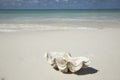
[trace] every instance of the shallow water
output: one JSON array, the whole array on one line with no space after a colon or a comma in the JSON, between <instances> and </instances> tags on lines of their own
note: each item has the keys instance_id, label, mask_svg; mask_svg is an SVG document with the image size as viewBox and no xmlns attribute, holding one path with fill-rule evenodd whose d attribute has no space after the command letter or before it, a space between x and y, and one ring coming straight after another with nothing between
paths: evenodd
<instances>
[{"instance_id":1,"label":"shallow water","mask_svg":"<svg viewBox=\"0 0 120 80\"><path fill-rule=\"evenodd\" d=\"M45 30L60 30L77 29L94 29L113 28L119 28L120 22L120 10L0 10L0 30L1 32L16 31L28 31Z\"/></svg>"}]
</instances>

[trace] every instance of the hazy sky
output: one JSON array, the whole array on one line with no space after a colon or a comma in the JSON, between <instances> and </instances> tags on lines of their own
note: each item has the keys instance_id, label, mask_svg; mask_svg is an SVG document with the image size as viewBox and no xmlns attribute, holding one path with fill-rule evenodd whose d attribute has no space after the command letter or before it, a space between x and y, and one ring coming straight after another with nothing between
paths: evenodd
<instances>
[{"instance_id":1,"label":"hazy sky","mask_svg":"<svg viewBox=\"0 0 120 80\"><path fill-rule=\"evenodd\" d=\"M120 0L0 0L0 9L114 9L112 8L116 9L120 9Z\"/></svg>"}]
</instances>

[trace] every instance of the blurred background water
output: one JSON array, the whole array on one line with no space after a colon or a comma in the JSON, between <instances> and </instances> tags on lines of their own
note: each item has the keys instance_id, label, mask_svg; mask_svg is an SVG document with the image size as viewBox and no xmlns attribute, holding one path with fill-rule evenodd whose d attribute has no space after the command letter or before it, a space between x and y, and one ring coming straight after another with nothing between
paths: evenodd
<instances>
[{"instance_id":1,"label":"blurred background water","mask_svg":"<svg viewBox=\"0 0 120 80\"><path fill-rule=\"evenodd\" d=\"M26 10L14 9L12 10L0 10L0 32L3 29L10 30L14 29L15 30L25 30L33 28L31 29L37 30L37 29L41 30L48 29L46 30L53 29L68 29L75 28L73 29L86 28L106 28L115 27L119 28L120 20L120 10L116 9L104 10L105 9L97 10L64 10L56 10L58 9L52 10Z\"/></svg>"}]
</instances>

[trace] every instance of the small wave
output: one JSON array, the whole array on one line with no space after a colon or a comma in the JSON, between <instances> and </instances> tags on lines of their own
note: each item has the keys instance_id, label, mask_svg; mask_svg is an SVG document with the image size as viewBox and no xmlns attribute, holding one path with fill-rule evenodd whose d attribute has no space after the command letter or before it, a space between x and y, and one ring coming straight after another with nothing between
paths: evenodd
<instances>
[{"instance_id":1,"label":"small wave","mask_svg":"<svg viewBox=\"0 0 120 80\"><path fill-rule=\"evenodd\" d=\"M77 30L81 29L94 30L98 29L100 28L95 28L82 26L78 27L70 26L60 26L56 25L52 26L51 25L47 25L33 24L0 24L0 32L16 32L29 31L50 31L63 30Z\"/></svg>"}]
</instances>

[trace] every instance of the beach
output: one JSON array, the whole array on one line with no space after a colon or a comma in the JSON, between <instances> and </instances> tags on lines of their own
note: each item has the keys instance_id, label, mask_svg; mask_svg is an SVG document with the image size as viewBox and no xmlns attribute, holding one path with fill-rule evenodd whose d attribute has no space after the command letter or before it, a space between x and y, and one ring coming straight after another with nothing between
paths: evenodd
<instances>
[{"instance_id":1,"label":"beach","mask_svg":"<svg viewBox=\"0 0 120 80\"><path fill-rule=\"evenodd\" d=\"M119 61L120 59L120 10L113 10L115 9L107 10L21 10L15 9L17 10L0 10L0 80L120 80L120 75L119 77L120 71L119 69L120 65ZM84 56L89 58L91 63L87 69L82 69L75 73L63 73L59 71L53 69L44 57L45 52L69 52L74 57Z\"/></svg>"},{"instance_id":2,"label":"beach","mask_svg":"<svg viewBox=\"0 0 120 80\"><path fill-rule=\"evenodd\" d=\"M120 71L119 69L120 65L119 60L120 54L120 29L118 28L107 29L109 28L105 29L91 30L70 30L48 31L18 32L4 33L0 33L0 76L1 80L63 80L61 79L68 80L115 80L119 80L120 78L119 73L120 75ZM44 57L44 53L47 52L70 52L72 56L85 56L89 58L91 62L89 67L91 68L89 69L84 71L85 74L81 74L81 72L77 73L78 74L73 73L67 74L55 70L49 65L47 61Z\"/></svg>"}]
</instances>

